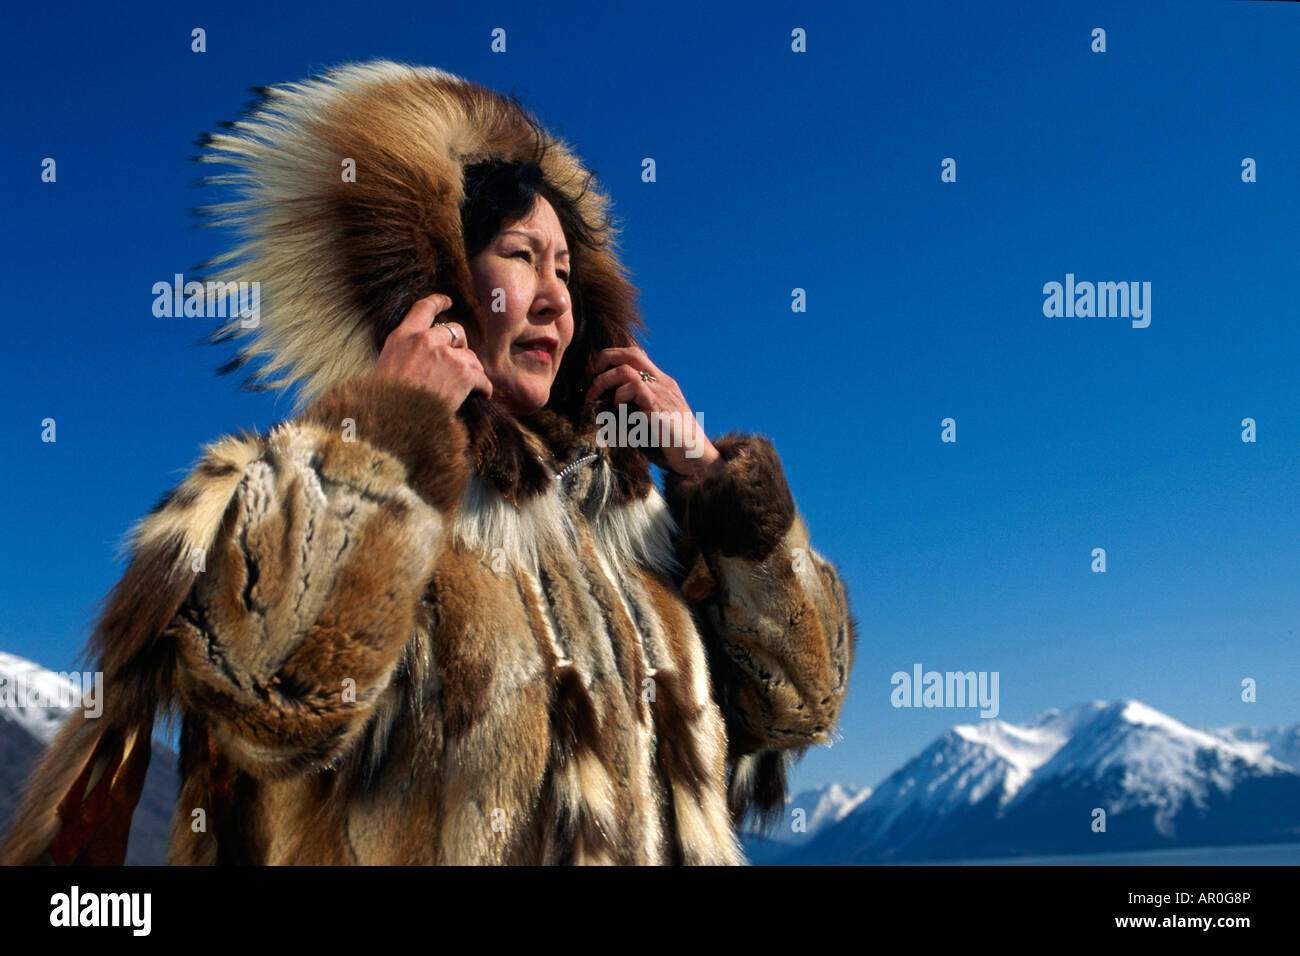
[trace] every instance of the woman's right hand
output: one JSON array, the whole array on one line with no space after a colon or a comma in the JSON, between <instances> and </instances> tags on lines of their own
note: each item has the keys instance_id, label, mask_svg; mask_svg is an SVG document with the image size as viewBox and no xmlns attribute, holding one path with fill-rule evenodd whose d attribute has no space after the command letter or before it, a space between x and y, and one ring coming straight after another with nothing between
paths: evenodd
<instances>
[{"instance_id":1,"label":"woman's right hand","mask_svg":"<svg viewBox=\"0 0 1300 956\"><path fill-rule=\"evenodd\" d=\"M464 327L453 322L435 324L438 314L451 307L451 298L442 294L433 294L414 303L401 324L389 334L381 351L374 374L376 378L408 382L439 395L454 409L458 409L471 392L480 391L491 398L492 385L473 350L468 349Z\"/></svg>"}]
</instances>

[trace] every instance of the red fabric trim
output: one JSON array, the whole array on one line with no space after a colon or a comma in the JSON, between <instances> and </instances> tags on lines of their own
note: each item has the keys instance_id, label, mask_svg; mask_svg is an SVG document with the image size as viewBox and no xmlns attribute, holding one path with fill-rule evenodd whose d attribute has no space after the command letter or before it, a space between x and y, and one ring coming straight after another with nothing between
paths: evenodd
<instances>
[{"instance_id":1,"label":"red fabric trim","mask_svg":"<svg viewBox=\"0 0 1300 956\"><path fill-rule=\"evenodd\" d=\"M106 730L79 776L60 803L57 812L62 826L47 852L56 865L82 865L113 866L124 865L132 816L141 795L151 755L151 728L139 728L137 732L135 748L123 766L125 743L130 734L118 729ZM88 783L95 767L101 759L107 759L107 766L90 793L86 792Z\"/></svg>"}]
</instances>

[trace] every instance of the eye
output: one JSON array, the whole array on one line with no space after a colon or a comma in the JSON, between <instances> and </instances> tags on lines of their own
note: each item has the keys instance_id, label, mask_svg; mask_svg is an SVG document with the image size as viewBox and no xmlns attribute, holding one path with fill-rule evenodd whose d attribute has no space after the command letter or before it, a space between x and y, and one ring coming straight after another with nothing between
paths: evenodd
<instances>
[{"instance_id":1,"label":"eye","mask_svg":"<svg viewBox=\"0 0 1300 956\"><path fill-rule=\"evenodd\" d=\"M532 254L530 249L524 248L506 254L508 258L521 258L531 263L532 259ZM568 270L557 270L557 275L567 287L569 283L571 274Z\"/></svg>"}]
</instances>

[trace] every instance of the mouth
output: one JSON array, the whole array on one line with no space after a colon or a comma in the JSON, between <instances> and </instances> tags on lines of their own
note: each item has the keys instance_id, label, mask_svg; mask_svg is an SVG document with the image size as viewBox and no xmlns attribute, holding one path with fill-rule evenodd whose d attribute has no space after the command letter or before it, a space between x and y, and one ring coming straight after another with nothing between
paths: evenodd
<instances>
[{"instance_id":1,"label":"mouth","mask_svg":"<svg viewBox=\"0 0 1300 956\"><path fill-rule=\"evenodd\" d=\"M557 339L546 337L537 337L529 339L517 341L512 344L512 351L519 353L541 363L549 364L553 362L559 344Z\"/></svg>"}]
</instances>

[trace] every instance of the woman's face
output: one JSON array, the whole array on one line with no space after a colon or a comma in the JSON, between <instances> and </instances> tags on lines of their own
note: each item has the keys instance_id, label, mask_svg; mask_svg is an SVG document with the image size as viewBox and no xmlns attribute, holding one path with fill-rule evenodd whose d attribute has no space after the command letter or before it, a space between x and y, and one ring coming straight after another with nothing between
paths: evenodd
<instances>
[{"instance_id":1,"label":"woman's face","mask_svg":"<svg viewBox=\"0 0 1300 956\"><path fill-rule=\"evenodd\" d=\"M469 263L486 324L482 337L471 336L470 342L498 398L519 413L545 406L563 355L573 337L574 322L568 288L570 258L561 224L551 204L540 195L531 213L522 220L504 223L496 236Z\"/></svg>"}]
</instances>

